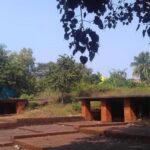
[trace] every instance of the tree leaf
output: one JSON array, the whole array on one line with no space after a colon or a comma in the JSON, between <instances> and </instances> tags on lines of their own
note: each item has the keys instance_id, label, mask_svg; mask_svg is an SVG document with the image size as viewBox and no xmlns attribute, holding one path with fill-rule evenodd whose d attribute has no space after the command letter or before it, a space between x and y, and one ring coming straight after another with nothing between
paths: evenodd
<instances>
[{"instance_id":1,"label":"tree leaf","mask_svg":"<svg viewBox=\"0 0 150 150\"><path fill-rule=\"evenodd\" d=\"M146 30L144 30L142 31L143 37L145 37Z\"/></svg>"},{"instance_id":2,"label":"tree leaf","mask_svg":"<svg viewBox=\"0 0 150 150\"><path fill-rule=\"evenodd\" d=\"M80 60L82 64L86 64L86 63L88 60L89 59L85 56L80 56Z\"/></svg>"},{"instance_id":3,"label":"tree leaf","mask_svg":"<svg viewBox=\"0 0 150 150\"><path fill-rule=\"evenodd\" d=\"M136 31L140 28L140 24L138 24Z\"/></svg>"},{"instance_id":4,"label":"tree leaf","mask_svg":"<svg viewBox=\"0 0 150 150\"><path fill-rule=\"evenodd\" d=\"M97 26L98 25L99 28L102 29L104 28L102 20L99 18L101 17L95 16L94 22Z\"/></svg>"},{"instance_id":5,"label":"tree leaf","mask_svg":"<svg viewBox=\"0 0 150 150\"><path fill-rule=\"evenodd\" d=\"M95 53L94 52L90 52L89 55L90 61L92 61L95 56Z\"/></svg>"},{"instance_id":6,"label":"tree leaf","mask_svg":"<svg viewBox=\"0 0 150 150\"><path fill-rule=\"evenodd\" d=\"M150 27L147 31L148 36L150 37Z\"/></svg>"}]
</instances>

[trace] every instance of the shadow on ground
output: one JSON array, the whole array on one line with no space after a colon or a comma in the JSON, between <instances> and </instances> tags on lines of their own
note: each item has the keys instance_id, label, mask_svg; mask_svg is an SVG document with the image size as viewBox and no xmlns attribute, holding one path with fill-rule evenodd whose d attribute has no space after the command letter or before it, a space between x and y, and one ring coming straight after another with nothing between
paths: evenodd
<instances>
[{"instance_id":1,"label":"shadow on ground","mask_svg":"<svg viewBox=\"0 0 150 150\"><path fill-rule=\"evenodd\" d=\"M90 136L92 137L83 138L79 138L72 142L65 145L54 147L50 147L43 150L101 150L99 149L104 150L149 150L150 148L150 143L144 143L139 141L141 140L121 140L109 138L96 136Z\"/></svg>"}]
</instances>

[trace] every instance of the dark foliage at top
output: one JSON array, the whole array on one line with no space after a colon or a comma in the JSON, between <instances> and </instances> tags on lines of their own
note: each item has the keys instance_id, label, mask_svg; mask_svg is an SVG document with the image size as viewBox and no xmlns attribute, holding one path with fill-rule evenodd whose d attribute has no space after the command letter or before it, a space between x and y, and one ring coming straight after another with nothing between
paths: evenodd
<instances>
[{"instance_id":1,"label":"dark foliage at top","mask_svg":"<svg viewBox=\"0 0 150 150\"><path fill-rule=\"evenodd\" d=\"M69 48L73 48L73 55L80 51L81 54L80 59L83 64L85 64L88 60L88 58L92 61L98 51L99 45L99 38L98 34L89 27L86 25L85 27L85 23L92 23L97 26L101 30L105 28L115 28L118 22L120 22L124 25L128 25L132 22L135 17L138 17L137 31L142 26L142 30L143 38L146 34L150 36L150 1L148 0L138 0L129 2L128 0L116 0L114 3L113 0L61 0L57 0L58 2L57 8L59 9L61 14L62 14L61 22L63 23L63 27L65 32L64 37L67 40L69 40ZM90 13L92 17L92 21L88 21L88 16ZM86 55L87 50L88 52L88 56Z\"/></svg>"}]
</instances>

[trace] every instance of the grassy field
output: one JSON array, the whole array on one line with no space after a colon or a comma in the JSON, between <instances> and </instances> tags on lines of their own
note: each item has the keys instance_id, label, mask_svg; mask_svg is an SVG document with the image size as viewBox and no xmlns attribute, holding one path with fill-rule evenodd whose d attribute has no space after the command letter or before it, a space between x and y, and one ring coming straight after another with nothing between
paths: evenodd
<instances>
[{"instance_id":1,"label":"grassy field","mask_svg":"<svg viewBox=\"0 0 150 150\"><path fill-rule=\"evenodd\" d=\"M66 104L62 104L56 103L56 97L55 97L53 102L53 97L48 101L50 101L48 105L43 107L37 107L37 108L32 110L28 109L22 114L21 114L16 117L44 117L61 116L66 116L77 115L81 114L81 103L77 103L71 104L73 103ZM92 96L115 96L138 95L150 95L150 87L138 87L136 88L120 88L109 91L101 92L97 93L93 93ZM99 102L95 102L91 104L92 106L92 108L99 108L100 103Z\"/></svg>"},{"instance_id":2,"label":"grassy field","mask_svg":"<svg viewBox=\"0 0 150 150\"><path fill-rule=\"evenodd\" d=\"M80 113L79 109L78 111L74 110L73 106L71 105L73 104L53 104L51 103L46 106L40 107L39 107L35 109L31 110L28 110L28 109L22 114L17 115L17 117L32 117L30 118L35 117L47 117L62 116L66 116L79 115Z\"/></svg>"},{"instance_id":3,"label":"grassy field","mask_svg":"<svg viewBox=\"0 0 150 150\"><path fill-rule=\"evenodd\" d=\"M127 96L136 95L150 95L150 87L137 87L135 88L117 88L113 90L103 92L95 93L96 96L101 96L99 95L106 96L124 96L129 95ZM94 94L91 95L94 96Z\"/></svg>"}]
</instances>

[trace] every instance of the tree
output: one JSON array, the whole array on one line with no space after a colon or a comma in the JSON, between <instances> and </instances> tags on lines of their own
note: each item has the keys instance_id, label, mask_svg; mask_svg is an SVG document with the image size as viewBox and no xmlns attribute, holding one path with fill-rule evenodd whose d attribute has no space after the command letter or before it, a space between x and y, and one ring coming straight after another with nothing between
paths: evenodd
<instances>
[{"instance_id":1,"label":"tree","mask_svg":"<svg viewBox=\"0 0 150 150\"><path fill-rule=\"evenodd\" d=\"M49 64L51 63L38 63L35 70L36 70L35 73L36 77L42 78L43 77L48 75L49 73Z\"/></svg>"},{"instance_id":2,"label":"tree","mask_svg":"<svg viewBox=\"0 0 150 150\"><path fill-rule=\"evenodd\" d=\"M16 57L17 61L17 62L14 64L18 66L18 74L16 75L20 75L19 76L17 80L18 87L20 87L22 93L30 94L35 92L35 58L33 56L32 50L29 48L25 48L21 49L19 53Z\"/></svg>"},{"instance_id":3,"label":"tree","mask_svg":"<svg viewBox=\"0 0 150 150\"><path fill-rule=\"evenodd\" d=\"M7 62L9 62L9 58L8 55L9 57L9 52L5 50L6 46L2 45L0 45L0 73L1 71L0 78L0 97L3 98L11 97L15 96L15 92L9 87L8 86L9 79L8 76L8 72L10 72L6 69L9 67L9 63Z\"/></svg>"},{"instance_id":4,"label":"tree","mask_svg":"<svg viewBox=\"0 0 150 150\"><path fill-rule=\"evenodd\" d=\"M80 59L83 64L84 64L88 61L88 57L89 57L90 61L92 61L98 51L99 45L99 37L97 33L91 27L88 27L87 23L95 25L100 29L102 30L105 28L116 28L117 24L120 22L124 25L129 25L133 20L136 16L138 19L137 30L142 27L142 33L144 37L147 34L150 38L150 1L148 0L138 0L134 1L122 0L114 0L116 1L110 0L57 0L58 2L57 8L59 9L61 14L62 14L61 22L63 23L63 27L65 32L64 37L67 40L69 40L69 48L73 48L73 55L80 51L81 54ZM93 18L90 22L88 18L88 14L92 14L90 18L90 19ZM86 51L88 51L88 56L86 54Z\"/></svg>"},{"instance_id":5,"label":"tree","mask_svg":"<svg viewBox=\"0 0 150 150\"><path fill-rule=\"evenodd\" d=\"M5 50L5 46L4 45L0 45L0 73L1 71L0 78L0 87L4 86L5 84L5 71L6 65L8 61L8 51Z\"/></svg>"},{"instance_id":6,"label":"tree","mask_svg":"<svg viewBox=\"0 0 150 150\"><path fill-rule=\"evenodd\" d=\"M0 78L0 90L2 97L6 97L6 95L8 95L7 97L15 96L16 97L23 93L29 94L34 93L35 89L34 86L35 86L34 67L34 59L32 55L32 50L30 49L25 49L25 48L20 51L19 54L15 52L8 51L3 47L1 47L0 50L0 73L1 71ZM11 93L12 90L14 94L9 95L6 93ZM4 91L6 92L3 92Z\"/></svg>"},{"instance_id":7,"label":"tree","mask_svg":"<svg viewBox=\"0 0 150 150\"><path fill-rule=\"evenodd\" d=\"M53 89L58 90L60 93L61 91L61 100L63 104L64 102L64 94L70 92L70 91L75 84L79 81L79 71L77 67L76 66L75 60L73 58L66 55L62 55L64 56L60 56L57 60L57 62L51 71L49 75L49 81L48 81Z\"/></svg>"},{"instance_id":8,"label":"tree","mask_svg":"<svg viewBox=\"0 0 150 150\"><path fill-rule=\"evenodd\" d=\"M114 70L110 72L110 77L106 79L99 84L99 90L102 91L112 90L112 89L124 87L131 88L136 86L136 84L131 80L127 79L127 74L125 70L125 69L123 70Z\"/></svg>"},{"instance_id":9,"label":"tree","mask_svg":"<svg viewBox=\"0 0 150 150\"><path fill-rule=\"evenodd\" d=\"M142 80L140 81L146 81L150 80L150 53L148 52L141 52L139 55L134 57L134 61L131 63L131 67L132 66L134 70L133 71L133 75L138 77Z\"/></svg>"},{"instance_id":10,"label":"tree","mask_svg":"<svg viewBox=\"0 0 150 150\"><path fill-rule=\"evenodd\" d=\"M36 72L35 72L38 90L39 91L43 91L46 89L54 90L57 91L61 92L61 94L62 104L64 101L64 96L69 93L73 91L77 91L81 85L85 84L89 86L98 84L100 81L100 73L97 73L93 74L91 69L88 68L84 65L80 63L75 62L75 61L73 58L66 55L64 55L59 57L56 63L52 62L44 63L38 63L36 66Z\"/></svg>"},{"instance_id":11,"label":"tree","mask_svg":"<svg viewBox=\"0 0 150 150\"><path fill-rule=\"evenodd\" d=\"M114 87L118 87L127 86L127 82L126 77L127 79L127 72L126 74L125 70L112 70L114 71L110 72L110 76L109 81Z\"/></svg>"},{"instance_id":12,"label":"tree","mask_svg":"<svg viewBox=\"0 0 150 150\"><path fill-rule=\"evenodd\" d=\"M54 71L55 73L56 68L56 64L52 62L47 62L49 63L38 63L35 70L36 84L38 91L44 91L46 89L50 89L51 87L51 76L52 78Z\"/></svg>"}]
</instances>

